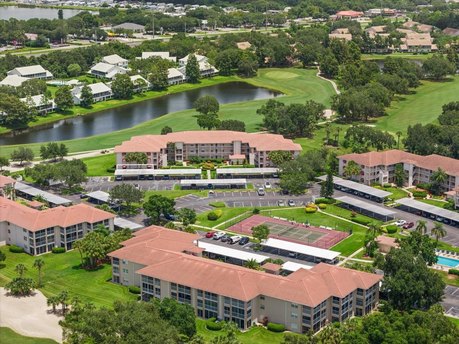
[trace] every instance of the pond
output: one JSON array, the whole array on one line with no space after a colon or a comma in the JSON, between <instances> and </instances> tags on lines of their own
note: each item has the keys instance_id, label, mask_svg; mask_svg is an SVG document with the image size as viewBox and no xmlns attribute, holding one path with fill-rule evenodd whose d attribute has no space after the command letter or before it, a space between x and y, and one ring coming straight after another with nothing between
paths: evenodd
<instances>
[{"instance_id":1,"label":"pond","mask_svg":"<svg viewBox=\"0 0 459 344\"><path fill-rule=\"evenodd\" d=\"M182 92L121 106L78 117L71 118L43 126L33 127L26 131L14 134L7 134L0 136L0 145L8 145L67 140L80 138L112 132L128 128L163 115L192 108L195 101L200 97L206 95L215 96L221 104L231 103L271 98L281 94L278 92L258 87L242 82L230 82Z\"/></svg>"},{"instance_id":2,"label":"pond","mask_svg":"<svg viewBox=\"0 0 459 344\"><path fill-rule=\"evenodd\" d=\"M0 19L9 20L7 19L14 18L20 20L27 20L32 18L45 19L58 19L58 8L29 7L5 6L0 6ZM76 15L83 10L75 9L62 9L64 19L66 19Z\"/></svg>"}]
</instances>

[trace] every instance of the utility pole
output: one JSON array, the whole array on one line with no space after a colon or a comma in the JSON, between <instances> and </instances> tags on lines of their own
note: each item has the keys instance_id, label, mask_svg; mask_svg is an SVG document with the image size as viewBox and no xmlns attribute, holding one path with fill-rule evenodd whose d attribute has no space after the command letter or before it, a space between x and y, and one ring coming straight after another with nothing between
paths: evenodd
<instances>
[{"instance_id":1,"label":"utility pole","mask_svg":"<svg viewBox=\"0 0 459 344\"><path fill-rule=\"evenodd\" d=\"M184 22L184 33L186 37L187 30L186 19Z\"/></svg>"},{"instance_id":2,"label":"utility pole","mask_svg":"<svg viewBox=\"0 0 459 344\"><path fill-rule=\"evenodd\" d=\"M152 13L152 38L154 41L155 35L155 23L154 10Z\"/></svg>"},{"instance_id":3,"label":"utility pole","mask_svg":"<svg viewBox=\"0 0 459 344\"><path fill-rule=\"evenodd\" d=\"M268 29L268 13L267 4L266 2L266 6L265 9L266 7L265 14L265 28L267 32Z\"/></svg>"}]
</instances>

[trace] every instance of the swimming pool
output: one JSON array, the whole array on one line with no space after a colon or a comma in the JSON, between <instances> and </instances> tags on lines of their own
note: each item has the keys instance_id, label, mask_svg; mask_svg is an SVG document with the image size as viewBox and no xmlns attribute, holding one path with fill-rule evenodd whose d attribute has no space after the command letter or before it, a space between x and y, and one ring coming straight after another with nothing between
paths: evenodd
<instances>
[{"instance_id":1,"label":"swimming pool","mask_svg":"<svg viewBox=\"0 0 459 344\"><path fill-rule=\"evenodd\" d=\"M439 256L437 256L437 264L446 266L454 268L455 267L459 267L459 260L456 259Z\"/></svg>"}]
</instances>

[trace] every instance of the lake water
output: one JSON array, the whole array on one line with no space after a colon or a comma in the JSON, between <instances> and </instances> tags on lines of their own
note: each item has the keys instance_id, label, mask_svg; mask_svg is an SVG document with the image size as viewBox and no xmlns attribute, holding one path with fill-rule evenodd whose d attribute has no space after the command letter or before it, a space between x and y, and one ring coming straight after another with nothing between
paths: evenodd
<instances>
[{"instance_id":1,"label":"lake water","mask_svg":"<svg viewBox=\"0 0 459 344\"><path fill-rule=\"evenodd\" d=\"M58 19L58 8L52 8L34 7L36 8L28 7L6 6L0 6L0 19L9 20L7 19L14 18L20 20L27 20L32 18L47 19ZM83 10L76 9L62 9L64 18L65 19L69 18L77 14Z\"/></svg>"},{"instance_id":2,"label":"lake water","mask_svg":"<svg viewBox=\"0 0 459 344\"><path fill-rule=\"evenodd\" d=\"M276 97L281 93L263 88L253 86L244 82L230 82L197 89L168 95L136 103L124 105L116 108L104 110L99 112L83 116L66 119L49 125L32 128L25 132L0 136L0 145L6 145L53 141L69 140L107 133L125 129L166 114L193 108L193 103L200 97L206 95L215 96L221 104L231 103Z\"/></svg>"}]
</instances>

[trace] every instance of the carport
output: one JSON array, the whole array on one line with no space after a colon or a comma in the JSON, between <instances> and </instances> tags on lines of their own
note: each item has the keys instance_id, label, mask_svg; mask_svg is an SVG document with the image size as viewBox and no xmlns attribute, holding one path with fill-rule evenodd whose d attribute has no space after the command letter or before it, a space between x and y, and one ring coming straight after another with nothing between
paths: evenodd
<instances>
[{"instance_id":1,"label":"carport","mask_svg":"<svg viewBox=\"0 0 459 344\"><path fill-rule=\"evenodd\" d=\"M335 189L355 195L359 197L362 197L381 203L383 202L385 198L391 195L391 193L386 191L375 188L367 185L344 179L339 177L333 176L333 181ZM318 177L319 180L324 181L326 180L326 175Z\"/></svg>"},{"instance_id":2,"label":"carport","mask_svg":"<svg viewBox=\"0 0 459 344\"><path fill-rule=\"evenodd\" d=\"M290 261L288 261L283 264L281 269L289 273L294 272L302 268L303 269L309 270L309 269L313 268L314 265L310 265L302 264Z\"/></svg>"},{"instance_id":3,"label":"carport","mask_svg":"<svg viewBox=\"0 0 459 344\"><path fill-rule=\"evenodd\" d=\"M273 177L278 175L278 168L217 168L216 170L217 178L228 179L237 177L254 178L260 178Z\"/></svg>"},{"instance_id":4,"label":"carport","mask_svg":"<svg viewBox=\"0 0 459 344\"><path fill-rule=\"evenodd\" d=\"M91 192L86 194L87 197L89 202L97 204L109 204L110 202L110 197L109 193L102 191L98 190L98 191Z\"/></svg>"},{"instance_id":5,"label":"carport","mask_svg":"<svg viewBox=\"0 0 459 344\"><path fill-rule=\"evenodd\" d=\"M236 249L219 245L213 244L203 241L198 241L198 247L202 248L206 251L203 251L203 256L213 259L223 259L224 262L242 266L246 262L249 260L253 260L260 264L270 257L246 251Z\"/></svg>"},{"instance_id":6,"label":"carport","mask_svg":"<svg viewBox=\"0 0 459 344\"><path fill-rule=\"evenodd\" d=\"M133 231L138 230L142 228L144 228L145 227L141 225L126 219L119 217L115 217L114 221L114 225L116 229L125 229L125 228L129 229Z\"/></svg>"},{"instance_id":7,"label":"carport","mask_svg":"<svg viewBox=\"0 0 459 344\"><path fill-rule=\"evenodd\" d=\"M386 222L390 220L394 219L396 212L390 210L370 203L347 196L336 197L336 200L342 203L338 204L343 207L374 218Z\"/></svg>"},{"instance_id":8,"label":"carport","mask_svg":"<svg viewBox=\"0 0 459 344\"><path fill-rule=\"evenodd\" d=\"M210 189L231 188L247 188L247 179L229 179L225 180L221 179L200 179L198 180L180 180L180 187L183 189Z\"/></svg>"},{"instance_id":9,"label":"carport","mask_svg":"<svg viewBox=\"0 0 459 344\"><path fill-rule=\"evenodd\" d=\"M403 198L396 201L399 209L425 217L429 218L438 222L442 222L448 225L459 227L459 213L428 204L415 200L408 198Z\"/></svg>"},{"instance_id":10,"label":"carport","mask_svg":"<svg viewBox=\"0 0 459 344\"><path fill-rule=\"evenodd\" d=\"M177 179L201 179L201 169L115 169L115 179L121 178L123 179L144 177L148 179L160 180Z\"/></svg>"},{"instance_id":11,"label":"carport","mask_svg":"<svg viewBox=\"0 0 459 344\"><path fill-rule=\"evenodd\" d=\"M273 238L269 238L261 243L263 252L266 252L278 255L316 263L324 262L330 264L335 264L338 262L337 258L341 252L338 252L300 244L288 241Z\"/></svg>"},{"instance_id":12,"label":"carport","mask_svg":"<svg viewBox=\"0 0 459 344\"><path fill-rule=\"evenodd\" d=\"M30 200L37 196L41 197L47 201L51 207L58 206L67 206L72 204L72 201L59 196L39 189L26 184L20 182L16 182L15 185L16 194Z\"/></svg>"}]
</instances>

